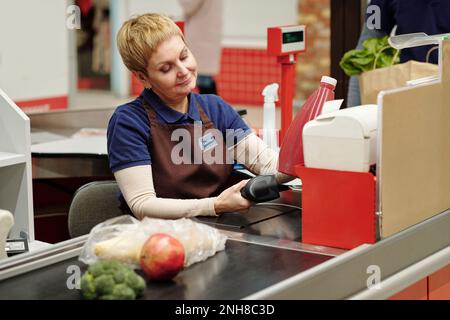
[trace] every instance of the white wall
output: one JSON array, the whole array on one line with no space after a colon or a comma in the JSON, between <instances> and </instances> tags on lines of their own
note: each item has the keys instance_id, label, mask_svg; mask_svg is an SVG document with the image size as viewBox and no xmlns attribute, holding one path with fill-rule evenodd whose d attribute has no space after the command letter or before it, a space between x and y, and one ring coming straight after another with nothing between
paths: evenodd
<instances>
[{"instance_id":1,"label":"white wall","mask_svg":"<svg viewBox=\"0 0 450 320\"><path fill-rule=\"evenodd\" d=\"M181 7L179 5L177 0L128 0L129 5L128 6L128 10L130 15L137 14L142 14L148 12L154 12L163 13L175 19L181 17L182 13ZM212 1L208 0L206 1Z\"/></svg>"},{"instance_id":2,"label":"white wall","mask_svg":"<svg viewBox=\"0 0 450 320\"><path fill-rule=\"evenodd\" d=\"M69 78L68 71L68 30L66 26L66 13L67 3L63 0L0 0L0 87L14 100L30 100L67 95Z\"/></svg>"},{"instance_id":3,"label":"white wall","mask_svg":"<svg viewBox=\"0 0 450 320\"><path fill-rule=\"evenodd\" d=\"M294 24L298 24L298 8L297 6L298 0L225 0L224 25L224 37L223 44L227 47L245 47L266 48L267 30L268 27Z\"/></svg>"},{"instance_id":4,"label":"white wall","mask_svg":"<svg viewBox=\"0 0 450 320\"><path fill-rule=\"evenodd\" d=\"M298 0L224 0L224 32L223 45L226 47L266 48L266 31L268 27L282 25L297 24ZM129 0L128 10L130 15L135 14L141 14L145 12L159 12L170 16L175 19L182 17L182 11L177 0Z\"/></svg>"},{"instance_id":5,"label":"white wall","mask_svg":"<svg viewBox=\"0 0 450 320\"><path fill-rule=\"evenodd\" d=\"M69 48L68 41L69 32L76 32L67 29L66 24L68 0L0 0L0 87L15 101L31 100L64 96L68 95L69 87ZM225 47L266 48L266 29L270 26L293 24L297 22L297 0L224 0L224 38L223 43ZM180 19L182 12L177 0L119 0L128 2L123 6L127 9L128 16L152 11L164 13L176 19Z\"/></svg>"}]
</instances>

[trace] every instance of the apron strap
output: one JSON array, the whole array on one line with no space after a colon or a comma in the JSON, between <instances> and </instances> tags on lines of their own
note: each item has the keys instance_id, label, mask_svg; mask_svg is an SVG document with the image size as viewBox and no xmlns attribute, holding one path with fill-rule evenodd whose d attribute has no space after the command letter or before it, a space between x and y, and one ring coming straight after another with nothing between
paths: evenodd
<instances>
[{"instance_id":1,"label":"apron strap","mask_svg":"<svg viewBox=\"0 0 450 320\"><path fill-rule=\"evenodd\" d=\"M156 114L153 108L149 105L144 97L142 97L140 98L142 105L146 111L151 125L156 124L157 124Z\"/></svg>"},{"instance_id":2,"label":"apron strap","mask_svg":"<svg viewBox=\"0 0 450 320\"><path fill-rule=\"evenodd\" d=\"M206 114L201 104L196 100L196 105L199 112L202 123L207 123L212 122Z\"/></svg>"}]
</instances>

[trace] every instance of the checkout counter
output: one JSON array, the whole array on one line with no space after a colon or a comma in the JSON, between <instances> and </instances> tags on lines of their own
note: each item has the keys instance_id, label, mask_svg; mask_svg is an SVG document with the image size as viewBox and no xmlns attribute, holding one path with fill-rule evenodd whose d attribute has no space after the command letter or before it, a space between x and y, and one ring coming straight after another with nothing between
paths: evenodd
<instances>
[{"instance_id":1,"label":"checkout counter","mask_svg":"<svg viewBox=\"0 0 450 320\"><path fill-rule=\"evenodd\" d=\"M365 244L351 250L302 243L301 224L302 219L301 204L301 189L282 191L280 199L253 206L247 214L228 213L216 218L204 217L194 219L217 228L228 237L225 250L203 262L195 264L181 272L171 283L148 283L142 299L217 299L221 300L234 299L386 299L431 274L447 266L450 262L450 210L371 245ZM80 236L31 253L18 255L0 263L0 299L81 299L80 293L75 289L70 289L67 285L71 270L77 265L82 273L87 267L77 259L88 236ZM368 287L373 265L381 270L379 289Z\"/></svg>"},{"instance_id":2,"label":"checkout counter","mask_svg":"<svg viewBox=\"0 0 450 320\"><path fill-rule=\"evenodd\" d=\"M443 212L372 244L363 244L353 249L341 249L329 246L304 243L302 237L302 188L293 188L282 193L279 199L253 206L247 214L228 213L216 218L208 217L195 218L195 220L217 228L228 237L225 250L203 262L195 264L181 272L173 281L166 283L148 282L145 292L141 299L275 299L387 299L450 265L450 210ZM0 299L81 299L79 292L67 285L71 270L78 266L82 273L87 267L77 259L88 236L82 236L10 258L0 263ZM80 131L76 128L63 132L68 127L53 130L47 137L60 138L32 146L33 166L33 177L44 178L107 174L106 155L91 149L85 156L81 150L63 155L53 154L44 148L61 142L60 136L68 137ZM32 139L41 139L43 130L32 125ZM62 160L57 167L44 165L45 161ZM98 119L107 119L108 115L104 114ZM73 165L81 160L79 167ZM375 274L373 270L379 270L380 274ZM63 114L51 114L56 117ZM83 111L89 113L98 111Z\"/></svg>"},{"instance_id":3,"label":"checkout counter","mask_svg":"<svg viewBox=\"0 0 450 320\"><path fill-rule=\"evenodd\" d=\"M443 212L373 244L363 244L350 250L302 242L302 188L293 188L282 193L279 199L253 206L247 214L228 213L216 218L208 217L195 218L195 220L217 228L228 237L225 250L203 262L195 264L181 272L171 283L148 283L142 299L343 299L386 299L450 265L450 211ZM82 273L87 267L77 259L88 236L82 236L28 253L9 258L0 263L0 299L81 299L80 293L75 289L69 289L67 282L71 275L69 271L78 266ZM63 132L68 127L53 130L47 137L59 138L45 143L33 145L33 176L43 178L107 174L100 164L106 169L106 155L91 149L86 156L80 151L62 155L54 154L44 148L61 142L60 135L68 137L80 131L76 128ZM43 163L62 159L65 165L46 167ZM375 278L375 288L370 285L374 278L373 270L380 270L379 278ZM32 132L41 134L31 139L42 139L41 129L32 128ZM79 169L74 169L76 161L80 161ZM107 114L99 118L108 119Z\"/></svg>"},{"instance_id":4,"label":"checkout counter","mask_svg":"<svg viewBox=\"0 0 450 320\"><path fill-rule=\"evenodd\" d=\"M227 213L217 217L199 217L194 220L217 228L228 237L225 250L206 260L183 270L173 281L165 283L149 282L141 299L155 300L160 299L214 299L221 300L244 299L386 299L449 264L450 226L450 210L372 245L364 244L351 250L302 243L302 187L293 187L282 193L279 199L253 206L247 214ZM88 236L81 236L30 253L18 255L0 263L0 299L81 299L79 291L67 285L73 269L78 267L83 273L87 267L77 259ZM61 141L67 146L74 141L66 141L75 134L82 132L80 128L67 129L65 123L62 128L44 129L32 125L32 142L48 137L54 140L32 145L33 167L33 178L45 178L108 175L106 153L101 150L104 137L94 137L94 143L82 149L70 146L70 153L65 154ZM381 270L379 289L368 287L373 265ZM86 120L95 118L90 114L100 112L96 119L108 119L107 110L78 112L79 116L87 115ZM33 120L43 115L31 116L32 124L41 122ZM66 115L56 113L49 116L58 118ZM90 127L97 128L102 126L92 123ZM67 118L74 119L75 112Z\"/></svg>"},{"instance_id":5,"label":"checkout counter","mask_svg":"<svg viewBox=\"0 0 450 320\"><path fill-rule=\"evenodd\" d=\"M206 260L186 268L169 283L148 283L142 299L386 299L413 290L406 298L420 299L450 298L450 196L448 163L450 150L441 147L450 145L450 136L435 131L427 132L414 121L440 123L443 130L450 128L449 97L450 72L441 72L441 80L416 87L384 92L379 97L379 117L382 131L378 133L377 152L376 206L371 213L372 224L377 219L376 241L344 249L306 241L303 223L310 207L305 203L308 185L282 192L280 199L253 206L247 214L228 213L216 218L204 217L195 220L215 227L228 237L225 250ZM0 263L0 299L81 299L79 292L67 285L71 270L78 266L82 272L87 268L77 259L88 236L82 236L53 245L48 248L10 258ZM87 173L95 167L81 166L79 172L70 172L71 168L35 171L42 177L79 175L85 168ZM426 153L412 158L405 151L418 145L443 151L439 157ZM33 165L43 167L43 155L50 161L53 156L36 146L32 154L37 160ZM445 41L440 48L446 59L444 68L450 68L450 41ZM395 118L405 109L422 115L413 119ZM404 193L415 196L406 201L391 203L391 198L404 199ZM87 157L91 163L103 155L95 154ZM421 180L425 169L432 178ZM419 112L426 105L429 111L425 114ZM425 163L433 169L420 167ZM85 127L99 127L84 123ZM414 170L410 170L409 164L414 164ZM327 225L323 220L316 224ZM346 227L337 225L334 230ZM400 176L406 171L408 176ZM333 209L326 213L333 214Z\"/></svg>"},{"instance_id":6,"label":"checkout counter","mask_svg":"<svg viewBox=\"0 0 450 320\"><path fill-rule=\"evenodd\" d=\"M450 250L450 210L373 245L363 245L351 250L345 250L302 243L299 225L301 216L299 209L280 206L298 204L299 192L285 191L281 198L272 204L252 207L248 215L244 216L237 213L231 213L219 218L200 218L196 220L216 227L228 237L225 249L207 260L188 267L169 283L148 282L142 299L217 299L221 300L234 299L386 299L449 264ZM75 289L69 289L67 282L75 265L83 272L87 267L77 259L88 236L82 236L52 246L47 249L10 258L0 264L0 299L81 299L80 293ZM376 266L381 270L379 288L368 287L372 275L370 266Z\"/></svg>"}]
</instances>

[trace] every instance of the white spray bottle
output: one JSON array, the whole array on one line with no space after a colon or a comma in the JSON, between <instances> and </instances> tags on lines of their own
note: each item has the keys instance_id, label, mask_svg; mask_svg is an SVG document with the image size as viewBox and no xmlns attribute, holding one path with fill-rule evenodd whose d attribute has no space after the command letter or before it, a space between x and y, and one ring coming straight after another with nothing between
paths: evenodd
<instances>
[{"instance_id":1,"label":"white spray bottle","mask_svg":"<svg viewBox=\"0 0 450 320\"><path fill-rule=\"evenodd\" d=\"M272 149L279 152L278 140L278 136L276 128L276 111L275 102L278 101L278 91L279 85L276 83L272 83L274 84L267 85L262 92L263 97L264 95L263 120L263 139L266 144Z\"/></svg>"}]
</instances>

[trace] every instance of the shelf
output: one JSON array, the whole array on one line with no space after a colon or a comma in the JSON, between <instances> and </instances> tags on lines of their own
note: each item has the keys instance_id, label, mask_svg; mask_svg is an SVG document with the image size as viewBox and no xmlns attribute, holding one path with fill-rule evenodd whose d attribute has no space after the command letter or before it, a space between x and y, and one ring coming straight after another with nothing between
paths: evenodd
<instances>
[{"instance_id":1,"label":"shelf","mask_svg":"<svg viewBox=\"0 0 450 320\"><path fill-rule=\"evenodd\" d=\"M21 154L17 154L11 153L0 152L0 167L3 167L17 164L26 163L27 160L25 155Z\"/></svg>"},{"instance_id":2,"label":"shelf","mask_svg":"<svg viewBox=\"0 0 450 320\"><path fill-rule=\"evenodd\" d=\"M0 188L0 201L2 206L8 208L14 216L14 224L9 235L12 238L19 238L21 234L26 233L30 241L34 241L34 224L33 207L31 150L30 123L29 117L24 113L4 91L0 89L0 117L1 121L0 130L0 180L6 187Z\"/></svg>"},{"instance_id":3,"label":"shelf","mask_svg":"<svg viewBox=\"0 0 450 320\"><path fill-rule=\"evenodd\" d=\"M53 245L48 243L36 240L32 241L30 241L28 245L29 245L29 252L35 253L36 252L45 250L51 247Z\"/></svg>"}]
</instances>

